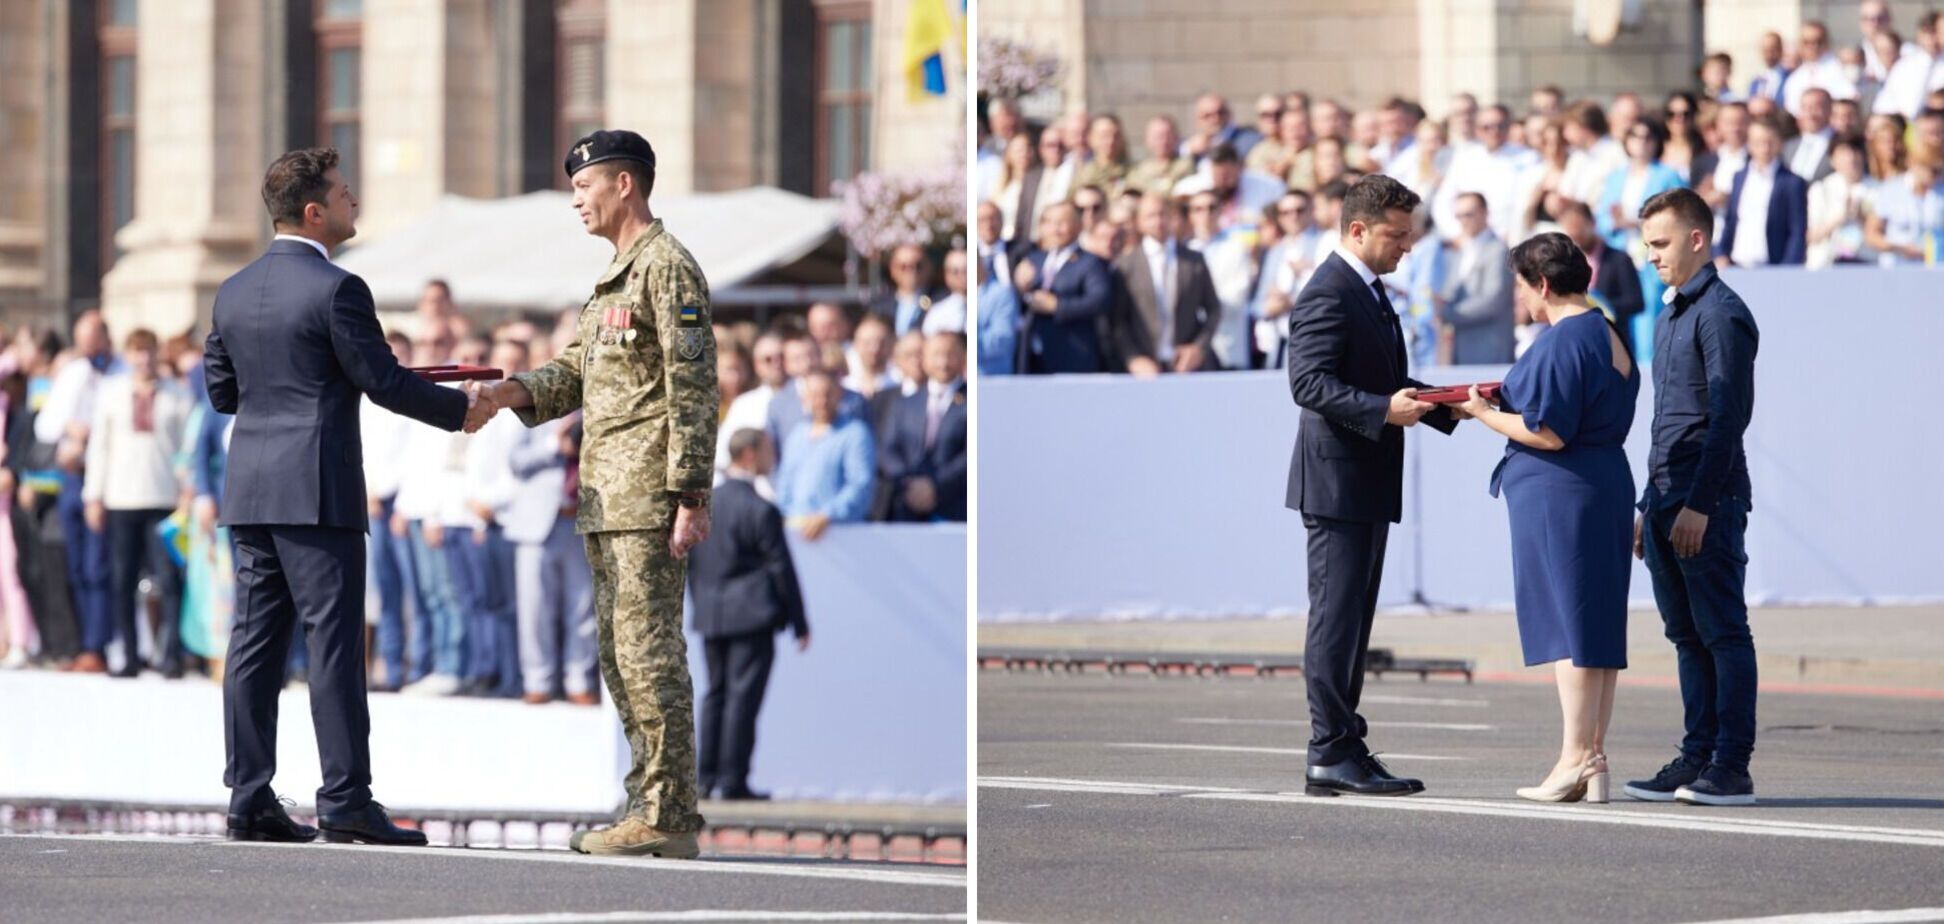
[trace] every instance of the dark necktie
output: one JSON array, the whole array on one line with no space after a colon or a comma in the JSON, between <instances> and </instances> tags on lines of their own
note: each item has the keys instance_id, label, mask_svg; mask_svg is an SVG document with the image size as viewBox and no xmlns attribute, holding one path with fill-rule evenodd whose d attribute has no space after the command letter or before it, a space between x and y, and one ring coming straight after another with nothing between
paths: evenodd
<instances>
[{"instance_id":1,"label":"dark necktie","mask_svg":"<svg viewBox=\"0 0 1944 924\"><path fill-rule=\"evenodd\" d=\"M1391 333L1396 356L1398 360L1397 365L1401 374L1405 367L1405 345L1398 316L1388 296L1381 279L1373 279L1372 285L1385 320Z\"/></svg>"}]
</instances>

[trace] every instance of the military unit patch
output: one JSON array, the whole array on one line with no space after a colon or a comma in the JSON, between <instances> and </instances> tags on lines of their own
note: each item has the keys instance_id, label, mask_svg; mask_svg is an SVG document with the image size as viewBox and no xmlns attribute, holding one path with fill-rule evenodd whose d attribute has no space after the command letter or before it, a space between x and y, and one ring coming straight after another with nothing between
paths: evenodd
<instances>
[{"instance_id":1,"label":"military unit patch","mask_svg":"<svg viewBox=\"0 0 1944 924\"><path fill-rule=\"evenodd\" d=\"M698 360L703 353L705 330L698 327L677 330L677 348L679 353L685 360ZM686 312L694 309L685 309Z\"/></svg>"}]
</instances>

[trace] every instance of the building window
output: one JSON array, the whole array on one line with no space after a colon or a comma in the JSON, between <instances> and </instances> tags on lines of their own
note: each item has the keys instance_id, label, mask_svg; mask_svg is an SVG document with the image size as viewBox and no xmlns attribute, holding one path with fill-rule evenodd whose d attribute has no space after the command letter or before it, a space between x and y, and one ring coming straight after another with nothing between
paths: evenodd
<instances>
[{"instance_id":1,"label":"building window","mask_svg":"<svg viewBox=\"0 0 1944 924\"><path fill-rule=\"evenodd\" d=\"M564 151L578 139L603 127L605 116L605 4L599 0L556 0L556 54L557 70L555 111L557 115L554 151ZM558 175L559 188L568 188L564 172Z\"/></svg>"},{"instance_id":2,"label":"building window","mask_svg":"<svg viewBox=\"0 0 1944 924\"><path fill-rule=\"evenodd\" d=\"M114 239L117 232L134 217L136 185L137 66L136 0L114 0L105 7L105 17L99 33L102 74L101 168L102 172L100 268L105 274L121 253Z\"/></svg>"},{"instance_id":3,"label":"building window","mask_svg":"<svg viewBox=\"0 0 1944 924\"><path fill-rule=\"evenodd\" d=\"M362 0L318 0L315 27L318 43L319 91L317 136L321 145L335 148L340 154L339 171L346 184L355 190L358 182L361 147L361 92Z\"/></svg>"},{"instance_id":4,"label":"building window","mask_svg":"<svg viewBox=\"0 0 1944 924\"><path fill-rule=\"evenodd\" d=\"M866 2L826 2L817 5L816 122L816 175L814 189L821 195L829 195L833 183L849 179L870 166L870 147L873 79L870 4Z\"/></svg>"}]
</instances>

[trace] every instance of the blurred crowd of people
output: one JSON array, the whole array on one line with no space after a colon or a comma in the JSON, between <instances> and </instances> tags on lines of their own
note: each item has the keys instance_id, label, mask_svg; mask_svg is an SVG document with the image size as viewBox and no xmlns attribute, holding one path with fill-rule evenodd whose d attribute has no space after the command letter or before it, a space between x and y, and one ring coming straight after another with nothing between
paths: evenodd
<instances>
[{"instance_id":1,"label":"blurred crowd of people","mask_svg":"<svg viewBox=\"0 0 1944 924\"><path fill-rule=\"evenodd\" d=\"M1944 17L1927 12L1901 34L1884 3L1869 0L1859 6L1860 45L1834 49L1824 23L1806 22L1792 47L1776 32L1762 37L1760 67L1740 76L1728 54L1708 55L1694 86L1652 102L1635 93L1573 100L1558 86L1537 88L1520 111L1459 93L1435 119L1416 101L1395 97L1362 112L1300 91L1256 98L1253 123L1239 122L1226 99L1212 93L1196 98L1187 132L1173 117L1158 114L1139 127L1139 150L1116 115L1075 111L1044 125L1025 119L1016 101L997 97L985 105L976 171L979 367L983 374L1124 371L1135 375L1280 366L1293 298L1335 244L1343 195L1361 175L1383 172L1422 196L1418 244L1388 282L1417 365L1510 363L1538 331L1514 306L1506 253L1536 232L1562 231L1578 242L1595 269L1594 299L1633 339L1645 361L1662 286L1646 261L1636 216L1644 200L1674 186L1694 188L1715 209L1718 261L1725 266L1936 265L1944 233Z\"/></svg>"},{"instance_id":2,"label":"blurred crowd of people","mask_svg":"<svg viewBox=\"0 0 1944 924\"><path fill-rule=\"evenodd\" d=\"M113 341L99 312L80 315L69 332L22 327L0 352L0 495L0 666L105 674L221 677L231 619L234 567L219 507L232 417L211 407L204 387L201 342L188 334L163 342L148 330L131 330ZM369 496L370 682L373 690L596 704L599 698L592 591L583 543L577 534L579 415L529 428L502 414L477 434L446 433L365 403L360 447L318 447L319 451L361 451ZM804 537L816 540L832 523L966 519L965 253L946 254L943 289L930 287L931 259L915 247L893 255L891 293L854 317L838 305L819 304L759 332L748 324L717 326L722 421L718 481L732 468L729 447L739 431L761 433L762 451L742 453L740 469ZM519 319L481 330L456 306L447 283L428 282L411 322L396 324L386 337L401 365L469 364L517 373L545 364L571 344L578 308L542 322ZM294 677L307 670L303 633L295 633L289 659Z\"/></svg>"}]
</instances>

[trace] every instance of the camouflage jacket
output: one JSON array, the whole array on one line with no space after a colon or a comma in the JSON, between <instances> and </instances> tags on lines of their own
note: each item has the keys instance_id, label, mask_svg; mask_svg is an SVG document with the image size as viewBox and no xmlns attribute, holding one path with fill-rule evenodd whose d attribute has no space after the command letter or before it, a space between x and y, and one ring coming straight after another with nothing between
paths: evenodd
<instances>
[{"instance_id":1,"label":"camouflage jacket","mask_svg":"<svg viewBox=\"0 0 1944 924\"><path fill-rule=\"evenodd\" d=\"M582 533L666 528L674 492L708 492L712 483L718 416L717 369L707 282L691 254L656 219L626 251L616 255L580 315L574 339L559 356L537 370L512 376L532 393L534 406L516 411L529 428L583 409L578 531Z\"/></svg>"}]
</instances>

